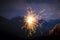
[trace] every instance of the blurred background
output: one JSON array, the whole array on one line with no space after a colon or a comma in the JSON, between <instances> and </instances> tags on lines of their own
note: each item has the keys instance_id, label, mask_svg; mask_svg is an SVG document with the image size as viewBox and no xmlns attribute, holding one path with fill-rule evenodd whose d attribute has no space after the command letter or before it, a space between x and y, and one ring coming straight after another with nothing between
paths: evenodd
<instances>
[{"instance_id":1,"label":"blurred background","mask_svg":"<svg viewBox=\"0 0 60 40\"><path fill-rule=\"evenodd\" d=\"M12 39L17 39L26 40L31 38L28 38L27 35L27 30L25 29L22 30L21 27L24 26L24 17L27 13L27 8L29 7L33 8L31 9L34 10L36 13L37 14L41 16L43 18L37 22L42 23L42 28L40 28L38 27L35 34L33 34L31 39L34 39L34 40L37 39L35 40L39 39L39 40L44 38L45 39L50 39L48 38L53 39L51 38L56 39L57 39L58 36L60 36L60 0L0 0L0 34L1 32L0 36L1 38L0 39L9 39L7 40ZM42 10L46 10L44 11L41 13Z\"/></svg>"}]
</instances>

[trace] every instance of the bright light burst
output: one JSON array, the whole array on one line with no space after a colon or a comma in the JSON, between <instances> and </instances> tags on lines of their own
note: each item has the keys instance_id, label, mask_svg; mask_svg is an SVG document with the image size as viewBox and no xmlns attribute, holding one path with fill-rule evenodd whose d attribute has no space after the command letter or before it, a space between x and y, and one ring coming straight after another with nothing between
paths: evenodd
<instances>
[{"instance_id":1,"label":"bright light burst","mask_svg":"<svg viewBox=\"0 0 60 40\"><path fill-rule=\"evenodd\" d=\"M28 31L28 36L32 36L32 33L35 33L36 29L37 26L38 28L38 19L39 21L38 15L37 15L33 12L35 11L29 10L28 9L27 14L28 15L24 16L25 27Z\"/></svg>"}]
</instances>

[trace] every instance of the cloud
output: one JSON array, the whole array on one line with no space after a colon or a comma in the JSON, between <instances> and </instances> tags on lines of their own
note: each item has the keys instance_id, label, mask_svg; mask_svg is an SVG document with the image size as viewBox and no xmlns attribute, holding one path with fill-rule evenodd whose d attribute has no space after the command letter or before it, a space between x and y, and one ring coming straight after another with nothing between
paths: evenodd
<instances>
[{"instance_id":1,"label":"cloud","mask_svg":"<svg viewBox=\"0 0 60 40\"><path fill-rule=\"evenodd\" d=\"M60 2L60 0L25 0L29 3L49 3Z\"/></svg>"},{"instance_id":2,"label":"cloud","mask_svg":"<svg viewBox=\"0 0 60 40\"><path fill-rule=\"evenodd\" d=\"M0 11L1 9L0 14L0 16L2 16L6 17L11 18L15 16L20 16L18 15L22 16L20 15L25 15L27 10L26 11L27 7L32 7L32 9L36 11L36 13L40 14L40 11L44 9L47 11L44 11L44 14L40 16L43 16L44 19L44 17L47 19L53 18L52 19L54 18L59 18L60 17L59 13L60 15L60 7L59 9L60 5L59 1L60 2L59 0L13 0L5 1L7 0L2 0L1 2L0 0L1 4ZM47 16L48 17L46 17L46 16ZM58 17L56 17L56 16L57 16Z\"/></svg>"}]
</instances>

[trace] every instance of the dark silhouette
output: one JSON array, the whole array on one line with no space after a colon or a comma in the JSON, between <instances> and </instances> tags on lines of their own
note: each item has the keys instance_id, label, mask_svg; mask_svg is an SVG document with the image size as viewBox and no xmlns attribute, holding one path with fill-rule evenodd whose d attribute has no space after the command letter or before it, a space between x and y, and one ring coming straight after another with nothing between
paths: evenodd
<instances>
[{"instance_id":1,"label":"dark silhouette","mask_svg":"<svg viewBox=\"0 0 60 40\"><path fill-rule=\"evenodd\" d=\"M30 40L31 39L36 40L40 40L44 39L43 40L47 39L47 40L52 39L56 39L60 38L57 36L60 36L60 29L57 27L60 27L60 24L57 23L60 23L60 20L59 19L55 20L50 20L52 21L47 22L44 20L39 20L39 23L45 22L42 24L42 28L40 28L38 27L35 34L32 34L34 35L30 38L29 36L28 38L26 32L27 34L27 30L23 29L23 30L20 28L24 26L24 22L23 19L25 18L18 16L20 17L11 18L13 19L9 20L5 18L0 16L0 39L4 38L2 39L9 39L7 40L12 39L14 39L19 40L17 39L26 40ZM41 30L42 31L46 31L42 29L46 28L44 27L49 27L50 28L51 26L52 30L55 26L56 26L56 27L53 32L49 35L49 34L48 30L47 32L43 32L42 36L39 32ZM57 38L57 37L58 37L58 38Z\"/></svg>"}]
</instances>

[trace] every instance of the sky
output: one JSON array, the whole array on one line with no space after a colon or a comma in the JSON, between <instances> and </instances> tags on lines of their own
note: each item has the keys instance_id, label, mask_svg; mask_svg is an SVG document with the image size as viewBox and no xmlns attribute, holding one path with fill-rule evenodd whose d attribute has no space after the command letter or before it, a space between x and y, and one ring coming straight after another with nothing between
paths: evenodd
<instances>
[{"instance_id":1,"label":"sky","mask_svg":"<svg viewBox=\"0 0 60 40\"><path fill-rule=\"evenodd\" d=\"M0 16L2 16L6 18L11 19L14 17L21 16L25 16L27 13L27 8L30 7L37 13L35 14L39 14L38 15L42 16L43 19L48 19L46 20L55 19L60 19L60 0L1 0L0 3ZM40 11L41 13L41 10L45 10L42 14L40 15Z\"/></svg>"}]
</instances>

